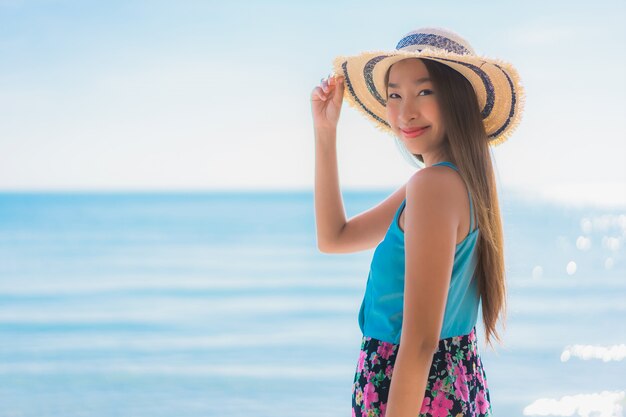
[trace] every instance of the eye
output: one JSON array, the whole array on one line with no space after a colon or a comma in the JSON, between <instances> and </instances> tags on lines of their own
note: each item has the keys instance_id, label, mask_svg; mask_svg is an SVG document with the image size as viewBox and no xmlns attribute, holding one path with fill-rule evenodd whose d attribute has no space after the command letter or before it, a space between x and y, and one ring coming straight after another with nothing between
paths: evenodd
<instances>
[{"instance_id":1,"label":"eye","mask_svg":"<svg viewBox=\"0 0 626 417\"><path fill-rule=\"evenodd\" d=\"M422 89L418 95L421 95L421 93L426 92L428 93L425 95L429 95L433 93L432 90L426 89L423 90ZM396 98L391 96L396 95L398 94L394 93L391 93L390 95L389 93L389 98Z\"/></svg>"}]
</instances>

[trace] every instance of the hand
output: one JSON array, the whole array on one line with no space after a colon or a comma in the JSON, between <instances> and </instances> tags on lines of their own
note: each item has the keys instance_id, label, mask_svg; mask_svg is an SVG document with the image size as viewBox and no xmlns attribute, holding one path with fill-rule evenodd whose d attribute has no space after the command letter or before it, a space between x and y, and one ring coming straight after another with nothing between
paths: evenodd
<instances>
[{"instance_id":1,"label":"hand","mask_svg":"<svg viewBox=\"0 0 626 417\"><path fill-rule=\"evenodd\" d=\"M334 76L322 79L320 85L314 88L311 95L312 111L314 122L315 129L326 128L336 128L337 126L343 100L344 88L344 76Z\"/></svg>"}]
</instances>

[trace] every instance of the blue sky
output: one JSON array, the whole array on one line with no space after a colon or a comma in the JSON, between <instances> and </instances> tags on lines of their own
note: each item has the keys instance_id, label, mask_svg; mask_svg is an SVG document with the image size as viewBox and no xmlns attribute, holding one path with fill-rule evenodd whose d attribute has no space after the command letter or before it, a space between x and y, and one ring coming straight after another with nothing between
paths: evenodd
<instances>
[{"instance_id":1,"label":"blue sky","mask_svg":"<svg viewBox=\"0 0 626 417\"><path fill-rule=\"evenodd\" d=\"M505 144L493 148L499 184L525 193L574 202L626 203L626 130L624 126L626 87L626 7L624 1L564 2L385 2L364 1L266 2L156 1L0 1L0 190L180 190L203 189L312 189L314 174L314 147L309 93L330 70L333 57L358 53L363 50L392 49L403 34L422 26L448 27L468 39L478 54L510 60L519 70L527 95L522 124ZM338 129L340 179L342 188L396 188L407 180L413 170L401 157L391 139L378 131L344 102Z\"/></svg>"}]
</instances>

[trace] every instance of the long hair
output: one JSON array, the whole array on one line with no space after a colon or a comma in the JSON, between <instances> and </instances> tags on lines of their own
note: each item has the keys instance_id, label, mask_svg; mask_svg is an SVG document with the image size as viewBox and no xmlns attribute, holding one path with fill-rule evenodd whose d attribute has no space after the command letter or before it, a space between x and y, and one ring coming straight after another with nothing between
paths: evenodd
<instances>
[{"instance_id":1,"label":"long hair","mask_svg":"<svg viewBox=\"0 0 626 417\"><path fill-rule=\"evenodd\" d=\"M445 127L444 149L451 160L457 167L472 197L476 214L477 226L480 230L477 245L478 262L475 274L482 305L482 316L485 329L486 342L492 347L491 336L501 343L496 325L502 313L502 323L505 328L506 312L506 276L504 256L504 242L501 215L492 160L489 148L489 140L483 124L477 97L474 90L468 80L458 72L448 66L432 60L422 59L433 82ZM413 155L423 163L422 154ZM385 87L387 87L389 70L385 78Z\"/></svg>"}]
</instances>

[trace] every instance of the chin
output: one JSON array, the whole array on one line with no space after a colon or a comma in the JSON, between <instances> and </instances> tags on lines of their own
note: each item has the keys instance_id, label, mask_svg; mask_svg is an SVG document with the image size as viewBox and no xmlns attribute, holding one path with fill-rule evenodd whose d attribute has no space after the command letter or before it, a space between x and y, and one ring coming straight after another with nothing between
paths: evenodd
<instances>
[{"instance_id":1,"label":"chin","mask_svg":"<svg viewBox=\"0 0 626 417\"><path fill-rule=\"evenodd\" d=\"M417 149L413 146L410 146L405 142L404 141L406 149L411 153L414 154L423 154L423 149Z\"/></svg>"}]
</instances>

